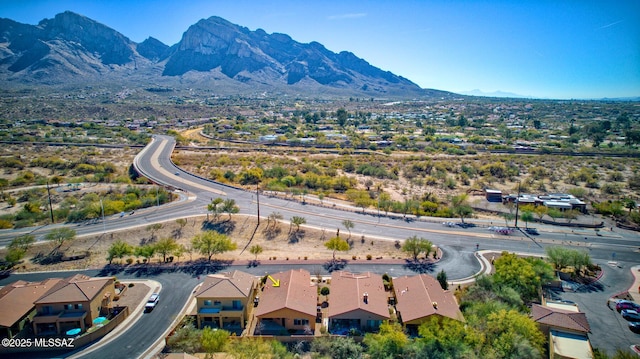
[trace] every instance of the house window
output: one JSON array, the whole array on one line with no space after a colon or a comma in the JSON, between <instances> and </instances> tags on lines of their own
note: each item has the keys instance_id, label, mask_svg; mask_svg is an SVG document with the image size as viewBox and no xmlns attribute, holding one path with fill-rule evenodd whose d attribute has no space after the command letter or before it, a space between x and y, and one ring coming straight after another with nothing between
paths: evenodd
<instances>
[{"instance_id":1,"label":"house window","mask_svg":"<svg viewBox=\"0 0 640 359\"><path fill-rule=\"evenodd\" d=\"M242 302L239 300L234 300L233 299L232 304L233 309L241 309L242 307Z\"/></svg>"},{"instance_id":2,"label":"house window","mask_svg":"<svg viewBox=\"0 0 640 359\"><path fill-rule=\"evenodd\" d=\"M379 320L367 320L367 327L369 328L376 329L380 327L381 323L381 321Z\"/></svg>"},{"instance_id":3,"label":"house window","mask_svg":"<svg viewBox=\"0 0 640 359\"><path fill-rule=\"evenodd\" d=\"M52 307L50 306L43 306L42 309L42 314L47 315L52 313Z\"/></svg>"},{"instance_id":4,"label":"house window","mask_svg":"<svg viewBox=\"0 0 640 359\"><path fill-rule=\"evenodd\" d=\"M294 319L294 325L298 326L303 325L307 325L309 324L309 320L307 319Z\"/></svg>"},{"instance_id":5,"label":"house window","mask_svg":"<svg viewBox=\"0 0 640 359\"><path fill-rule=\"evenodd\" d=\"M65 310L69 310L73 309L73 305L71 304L65 304L64 307Z\"/></svg>"},{"instance_id":6,"label":"house window","mask_svg":"<svg viewBox=\"0 0 640 359\"><path fill-rule=\"evenodd\" d=\"M210 300L204 300L204 306L210 306L212 305L212 301Z\"/></svg>"},{"instance_id":7,"label":"house window","mask_svg":"<svg viewBox=\"0 0 640 359\"><path fill-rule=\"evenodd\" d=\"M214 301L214 305L218 306L221 305L221 301Z\"/></svg>"},{"instance_id":8,"label":"house window","mask_svg":"<svg viewBox=\"0 0 640 359\"><path fill-rule=\"evenodd\" d=\"M81 304L75 304L75 309L83 309L83 305Z\"/></svg>"}]
</instances>

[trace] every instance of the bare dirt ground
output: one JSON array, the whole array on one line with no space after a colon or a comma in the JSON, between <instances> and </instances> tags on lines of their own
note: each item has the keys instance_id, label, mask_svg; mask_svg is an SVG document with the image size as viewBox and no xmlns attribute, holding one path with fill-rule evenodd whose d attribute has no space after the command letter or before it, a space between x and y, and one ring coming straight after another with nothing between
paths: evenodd
<instances>
[{"instance_id":1,"label":"bare dirt ground","mask_svg":"<svg viewBox=\"0 0 640 359\"><path fill-rule=\"evenodd\" d=\"M154 242L161 238L174 237L177 242L188 247L192 238L204 230L213 229L227 234L238 246L236 250L218 255L213 258L220 260L249 261L255 260L256 256L249 252L249 248L254 245L260 245L264 251L256 258L262 262L289 260L331 260L333 252L324 246L325 241L336 236L337 229L322 231L302 226L298 232L286 222L281 222L275 226L271 223L271 229L267 231L267 220L263 219L258 227L256 218L234 215L229 221L228 216L224 215L217 223L208 222L206 217L189 218L183 228L176 222L165 222L160 230L153 231L148 227L140 227L124 231L77 238L70 242L64 242L60 249L68 257L80 255L88 252L88 256L81 259L48 263L39 263L38 259L46 256L55 249L54 243L42 243L34 245L28 252L23 262L15 268L19 271L50 271L74 269L99 268L107 264L107 250L116 240L122 240L134 246ZM352 231L351 237L346 229L340 228L340 237L352 244L349 251L336 253L336 259L367 261L367 255L372 255L372 260L381 259L402 259L407 257L396 245L394 241L362 239L356 227ZM180 258L174 258L174 262L184 262L204 258L199 253L184 253ZM116 259L114 263L125 263L127 258L142 262L142 258L131 255L120 260ZM158 263L162 261L161 257L155 256L150 263Z\"/></svg>"}]
</instances>

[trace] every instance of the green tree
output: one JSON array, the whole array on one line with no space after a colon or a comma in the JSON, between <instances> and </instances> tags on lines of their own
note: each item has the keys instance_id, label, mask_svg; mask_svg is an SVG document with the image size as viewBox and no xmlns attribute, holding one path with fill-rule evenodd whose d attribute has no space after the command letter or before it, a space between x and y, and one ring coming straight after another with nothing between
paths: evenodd
<instances>
[{"instance_id":1,"label":"green tree","mask_svg":"<svg viewBox=\"0 0 640 359\"><path fill-rule=\"evenodd\" d=\"M109 264L111 264L113 259L117 258L120 259L125 256L133 254L134 250L131 245L121 240L117 240L116 242L112 243L108 250L108 254L107 259L109 260Z\"/></svg>"},{"instance_id":2,"label":"green tree","mask_svg":"<svg viewBox=\"0 0 640 359\"><path fill-rule=\"evenodd\" d=\"M213 216L215 222L219 221L219 217L222 212L222 204L224 201L222 198L218 197L214 199L212 199L211 203L209 203L207 207L208 213L211 212Z\"/></svg>"},{"instance_id":3,"label":"green tree","mask_svg":"<svg viewBox=\"0 0 640 359\"><path fill-rule=\"evenodd\" d=\"M514 310L503 310L488 315L486 325L483 329L487 340L486 348L490 348L490 352L494 353L496 358L510 358L539 359L544 351L545 338L535 322L527 315Z\"/></svg>"},{"instance_id":4,"label":"green tree","mask_svg":"<svg viewBox=\"0 0 640 359\"><path fill-rule=\"evenodd\" d=\"M306 223L306 218L298 216L293 216L291 220L291 225L297 226L295 231L296 233L300 230L300 226Z\"/></svg>"},{"instance_id":5,"label":"green tree","mask_svg":"<svg viewBox=\"0 0 640 359\"><path fill-rule=\"evenodd\" d=\"M349 239L351 236L351 229L353 229L355 225L354 224L351 220L346 219L342 221L342 225L348 230L349 234Z\"/></svg>"},{"instance_id":6,"label":"green tree","mask_svg":"<svg viewBox=\"0 0 640 359\"><path fill-rule=\"evenodd\" d=\"M627 198L624 201L624 207L628 209L630 215L631 211L637 207L636 203L633 199Z\"/></svg>"},{"instance_id":7,"label":"green tree","mask_svg":"<svg viewBox=\"0 0 640 359\"><path fill-rule=\"evenodd\" d=\"M529 301L534 300L537 296L542 284L547 282L553 278L553 270L550 265L538 258L522 258L513 253L502 252L502 255L494 262L495 272L493 279L496 284L508 286L516 290L525 301Z\"/></svg>"},{"instance_id":8,"label":"green tree","mask_svg":"<svg viewBox=\"0 0 640 359\"><path fill-rule=\"evenodd\" d=\"M155 249L158 254L162 255L163 259L163 262L166 262L166 256L174 252L179 246L176 240L172 238L161 238L155 245Z\"/></svg>"},{"instance_id":9,"label":"green tree","mask_svg":"<svg viewBox=\"0 0 640 359\"><path fill-rule=\"evenodd\" d=\"M443 270L441 270L437 275L436 279L437 279L443 290L448 290L448 280L446 272Z\"/></svg>"},{"instance_id":10,"label":"green tree","mask_svg":"<svg viewBox=\"0 0 640 359\"><path fill-rule=\"evenodd\" d=\"M193 354L201 350L200 345L200 337L201 331L197 330L193 324L193 320L187 320L186 324L175 331L167 340L167 345L174 351L189 353Z\"/></svg>"},{"instance_id":11,"label":"green tree","mask_svg":"<svg viewBox=\"0 0 640 359\"><path fill-rule=\"evenodd\" d=\"M230 333L225 330L213 329L207 326L202 331L200 335L200 343L201 347L204 351L210 355L217 352L223 352L227 347L229 343L229 339Z\"/></svg>"},{"instance_id":12,"label":"green tree","mask_svg":"<svg viewBox=\"0 0 640 359\"><path fill-rule=\"evenodd\" d=\"M255 255L255 261L257 261L257 256L263 252L263 247L259 245L254 245L250 247L250 253L254 255Z\"/></svg>"},{"instance_id":13,"label":"green tree","mask_svg":"<svg viewBox=\"0 0 640 359\"><path fill-rule=\"evenodd\" d=\"M364 213L366 208L370 206L373 202L370 196L368 191L350 189L346 191L347 198L354 203L355 206L362 208Z\"/></svg>"},{"instance_id":14,"label":"green tree","mask_svg":"<svg viewBox=\"0 0 640 359\"><path fill-rule=\"evenodd\" d=\"M146 244L135 248L134 252L136 256L141 257L145 259L147 263L151 261L150 260L155 254L155 246L151 244Z\"/></svg>"},{"instance_id":15,"label":"green tree","mask_svg":"<svg viewBox=\"0 0 640 359\"><path fill-rule=\"evenodd\" d=\"M337 124L339 125L339 126L344 128L346 124L348 118L348 114L346 110L343 108L341 108L336 111Z\"/></svg>"},{"instance_id":16,"label":"green tree","mask_svg":"<svg viewBox=\"0 0 640 359\"><path fill-rule=\"evenodd\" d=\"M551 217L554 222L558 218L562 218L563 216L562 212L559 209L555 208L548 208L547 212L546 214L550 217Z\"/></svg>"},{"instance_id":17,"label":"green tree","mask_svg":"<svg viewBox=\"0 0 640 359\"><path fill-rule=\"evenodd\" d=\"M333 251L333 259L335 262L335 257L336 251L347 251L351 248L350 247L347 241L342 239L338 236L336 236L325 242L325 247L328 249Z\"/></svg>"},{"instance_id":18,"label":"green tree","mask_svg":"<svg viewBox=\"0 0 640 359\"><path fill-rule=\"evenodd\" d=\"M420 335L420 340L431 352L435 351L447 358L457 358L468 357L464 354L466 353L479 351L484 341L484 337L482 333L460 321L451 319L447 317L439 318L432 316L419 326L418 331Z\"/></svg>"},{"instance_id":19,"label":"green tree","mask_svg":"<svg viewBox=\"0 0 640 359\"><path fill-rule=\"evenodd\" d=\"M528 222L530 222L534 220L533 213L530 211L523 211L520 218L521 218L521 220L525 222L525 227L528 228Z\"/></svg>"},{"instance_id":20,"label":"green tree","mask_svg":"<svg viewBox=\"0 0 640 359\"><path fill-rule=\"evenodd\" d=\"M32 244L36 242L35 238L33 235L29 234L25 234L17 237L12 240L7 248L11 249L16 248L14 249L19 249L25 252L32 246Z\"/></svg>"},{"instance_id":21,"label":"green tree","mask_svg":"<svg viewBox=\"0 0 640 359\"><path fill-rule=\"evenodd\" d=\"M224 213L228 213L229 217L229 221L231 219L231 215L239 212L239 208L236 204L235 200L233 199L227 199L223 201L222 206L222 212Z\"/></svg>"},{"instance_id":22,"label":"green tree","mask_svg":"<svg viewBox=\"0 0 640 359\"><path fill-rule=\"evenodd\" d=\"M392 324L386 322L381 325L378 333L366 333L363 342L367 348L367 352L371 358L390 359L398 359L403 358L403 353L405 347L410 341L398 323Z\"/></svg>"},{"instance_id":23,"label":"green tree","mask_svg":"<svg viewBox=\"0 0 640 359\"><path fill-rule=\"evenodd\" d=\"M414 261L417 261L419 255L424 252L427 258L433 247L433 243L430 241L423 238L419 238L414 235L414 236L407 238L404 243L402 247L402 251L409 253L412 257Z\"/></svg>"},{"instance_id":24,"label":"green tree","mask_svg":"<svg viewBox=\"0 0 640 359\"><path fill-rule=\"evenodd\" d=\"M59 227L61 228L56 228L50 231L45 237L46 240L52 241L57 244L56 251L60 248L65 241L72 241L76 235L76 231L70 228L64 227Z\"/></svg>"},{"instance_id":25,"label":"green tree","mask_svg":"<svg viewBox=\"0 0 640 359\"><path fill-rule=\"evenodd\" d=\"M505 226L509 226L509 223L507 223L515 218L515 215L511 213L503 213L501 216L504 218L505 222Z\"/></svg>"},{"instance_id":26,"label":"green tree","mask_svg":"<svg viewBox=\"0 0 640 359\"><path fill-rule=\"evenodd\" d=\"M7 252L5 256L5 261L9 263L12 267L23 259L26 253L27 252L23 249L18 247L14 247L12 248L8 248Z\"/></svg>"},{"instance_id":27,"label":"green tree","mask_svg":"<svg viewBox=\"0 0 640 359\"><path fill-rule=\"evenodd\" d=\"M193 249L197 251L208 258L210 262L213 255L223 253L227 251L235 250L237 248L237 244L229 239L226 235L213 231L204 231L193 238L191 242Z\"/></svg>"},{"instance_id":28,"label":"green tree","mask_svg":"<svg viewBox=\"0 0 640 359\"><path fill-rule=\"evenodd\" d=\"M536 206L534 210L535 214L537 215L540 220L548 213L548 208L545 206Z\"/></svg>"},{"instance_id":29,"label":"green tree","mask_svg":"<svg viewBox=\"0 0 640 359\"><path fill-rule=\"evenodd\" d=\"M473 209L471 207L468 203L467 198L468 198L466 194L463 194L452 197L451 201L452 207L452 211L456 216L460 217L462 223L464 223L464 218L469 216L473 213Z\"/></svg>"}]
</instances>

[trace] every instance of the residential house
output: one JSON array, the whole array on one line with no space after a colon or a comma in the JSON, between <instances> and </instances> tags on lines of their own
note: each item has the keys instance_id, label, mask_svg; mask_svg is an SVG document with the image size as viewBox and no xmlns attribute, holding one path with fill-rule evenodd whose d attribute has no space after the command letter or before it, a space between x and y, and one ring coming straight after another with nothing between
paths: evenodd
<instances>
[{"instance_id":1,"label":"residential house","mask_svg":"<svg viewBox=\"0 0 640 359\"><path fill-rule=\"evenodd\" d=\"M195 295L197 303L197 324L199 329L205 326L211 326L233 330L240 329L244 329L248 318L249 309L253 306L253 300L256 295L258 281L256 277L250 274L237 270L232 272L209 275L207 276Z\"/></svg>"},{"instance_id":2,"label":"residential house","mask_svg":"<svg viewBox=\"0 0 640 359\"><path fill-rule=\"evenodd\" d=\"M443 290L437 279L425 274L400 277L393 279L393 284L395 293L396 309L398 318L404 327L411 331L416 332L418 326L432 316L445 317L455 320L463 321L464 319L457 302L452 292L448 290Z\"/></svg>"},{"instance_id":3,"label":"residential house","mask_svg":"<svg viewBox=\"0 0 640 359\"><path fill-rule=\"evenodd\" d=\"M575 304L548 302L543 298L542 304L533 304L531 310L532 319L537 322L542 332L549 336L549 356L551 359L556 358L566 359L575 358L593 358L593 351L588 336L590 329L585 313L581 312Z\"/></svg>"},{"instance_id":4,"label":"residential house","mask_svg":"<svg viewBox=\"0 0 640 359\"><path fill-rule=\"evenodd\" d=\"M334 334L347 335L351 330L364 331L377 331L382 321L390 319L389 306L389 297L384 287L382 276L368 272L360 274L339 271L332 273L328 314L329 324L329 331Z\"/></svg>"},{"instance_id":5,"label":"residential house","mask_svg":"<svg viewBox=\"0 0 640 359\"><path fill-rule=\"evenodd\" d=\"M5 338L12 338L30 325L32 319L36 313L34 304L33 303L62 279L57 278L52 279L47 279L40 282L35 282L17 281L0 288L0 337Z\"/></svg>"},{"instance_id":6,"label":"residential house","mask_svg":"<svg viewBox=\"0 0 640 359\"><path fill-rule=\"evenodd\" d=\"M92 325L96 318L107 315L115 294L115 279L111 277L90 277L79 274L63 279L54 285L33 303L37 312L32 321L35 335L60 335L71 329L78 329L83 332Z\"/></svg>"},{"instance_id":7,"label":"residential house","mask_svg":"<svg viewBox=\"0 0 640 359\"><path fill-rule=\"evenodd\" d=\"M300 269L277 273L269 276L260 295L259 302L254 314L258 321L256 327L255 333L259 335L263 334L274 335L299 334L314 334L317 312L317 288L312 284L309 271Z\"/></svg>"}]
</instances>

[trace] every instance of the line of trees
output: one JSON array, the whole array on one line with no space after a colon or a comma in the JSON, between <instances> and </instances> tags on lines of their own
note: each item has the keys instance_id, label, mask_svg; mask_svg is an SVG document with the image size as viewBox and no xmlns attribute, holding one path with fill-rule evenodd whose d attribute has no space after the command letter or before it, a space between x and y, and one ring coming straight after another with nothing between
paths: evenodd
<instances>
[{"instance_id":1,"label":"line of trees","mask_svg":"<svg viewBox=\"0 0 640 359\"><path fill-rule=\"evenodd\" d=\"M190 255L190 260L193 253L198 253L206 257L208 261L212 261L212 256L237 249L237 244L230 239L227 235L212 231L205 231L191 238L190 244L186 246L177 242L175 238L162 238L155 242L138 246L134 246L122 240L117 240L109 247L107 258L111 264L114 259L120 259L133 255L137 257L142 257L144 262L147 263L155 256L161 257L163 262L171 260L171 256L175 256L179 258L186 253ZM127 261L132 262L132 259Z\"/></svg>"}]
</instances>

